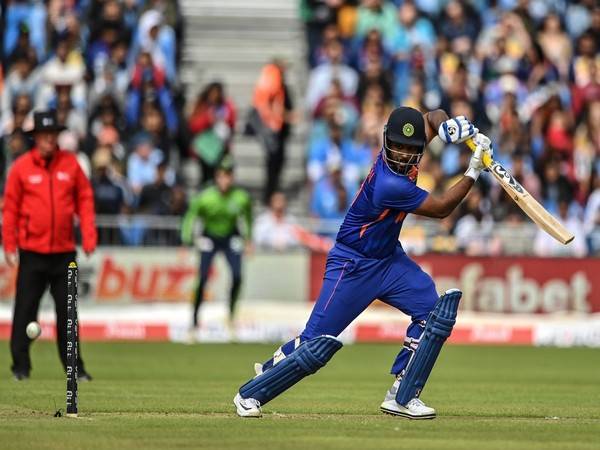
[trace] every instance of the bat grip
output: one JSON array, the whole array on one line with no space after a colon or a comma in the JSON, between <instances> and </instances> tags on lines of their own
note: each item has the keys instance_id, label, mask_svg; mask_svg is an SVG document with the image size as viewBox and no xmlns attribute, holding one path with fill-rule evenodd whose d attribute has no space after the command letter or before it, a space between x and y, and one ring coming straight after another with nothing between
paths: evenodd
<instances>
[{"instance_id":1,"label":"bat grip","mask_svg":"<svg viewBox=\"0 0 600 450\"><path fill-rule=\"evenodd\" d=\"M492 160L488 153L484 153L483 156L483 162L486 168L489 168L492 164ZM465 141L465 142L468 147L474 152L475 151L477 146L471 137Z\"/></svg>"}]
</instances>

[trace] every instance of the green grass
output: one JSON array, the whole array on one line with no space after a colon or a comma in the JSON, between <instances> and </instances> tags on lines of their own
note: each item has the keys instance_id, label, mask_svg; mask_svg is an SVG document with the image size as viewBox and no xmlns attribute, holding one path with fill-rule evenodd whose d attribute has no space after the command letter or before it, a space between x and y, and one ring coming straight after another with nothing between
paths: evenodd
<instances>
[{"instance_id":1,"label":"green grass","mask_svg":"<svg viewBox=\"0 0 600 450\"><path fill-rule=\"evenodd\" d=\"M391 381L387 371L398 347L387 345L356 345L343 348L328 366L267 405L262 419L241 419L235 416L231 400L237 389L252 373L252 362L265 359L276 346L258 345L203 345L187 346L175 344L86 343L83 348L88 370L95 376L95 381L80 386L80 419L54 418L55 404L64 409L65 382L53 343L34 343L32 354L34 368L30 381L16 383L6 369L0 380L0 449L185 449L390 449L394 448L493 449L523 448L532 449L598 448L600 440L600 350L576 349L447 346L442 353L422 398L439 412L434 421L409 421L378 413L378 406ZM7 352L2 360L8 367Z\"/></svg>"}]
</instances>

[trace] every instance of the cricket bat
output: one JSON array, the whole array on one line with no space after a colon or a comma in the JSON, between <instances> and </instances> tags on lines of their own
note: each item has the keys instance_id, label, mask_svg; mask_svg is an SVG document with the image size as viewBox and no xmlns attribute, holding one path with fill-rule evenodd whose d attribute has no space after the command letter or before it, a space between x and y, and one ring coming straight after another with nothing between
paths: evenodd
<instances>
[{"instance_id":1,"label":"cricket bat","mask_svg":"<svg viewBox=\"0 0 600 450\"><path fill-rule=\"evenodd\" d=\"M574 239L574 235L568 230L524 189L522 185L499 163L493 160L488 154L484 154L483 163L496 180L519 207L541 228L561 243L566 245ZM466 143L472 151L475 151L476 145L472 139L468 139Z\"/></svg>"}]
</instances>

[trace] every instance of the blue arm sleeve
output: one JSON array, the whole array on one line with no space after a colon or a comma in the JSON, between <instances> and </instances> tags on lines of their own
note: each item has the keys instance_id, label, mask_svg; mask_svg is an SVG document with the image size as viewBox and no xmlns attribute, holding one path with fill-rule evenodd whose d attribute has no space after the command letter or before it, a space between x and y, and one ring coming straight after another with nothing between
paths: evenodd
<instances>
[{"instance_id":1,"label":"blue arm sleeve","mask_svg":"<svg viewBox=\"0 0 600 450\"><path fill-rule=\"evenodd\" d=\"M385 208L390 208L406 212L412 212L420 206L429 194L428 192L420 188L406 177L402 176L397 176L391 177L385 176L376 180L376 186L374 190L374 195L373 199L375 206Z\"/></svg>"}]
</instances>

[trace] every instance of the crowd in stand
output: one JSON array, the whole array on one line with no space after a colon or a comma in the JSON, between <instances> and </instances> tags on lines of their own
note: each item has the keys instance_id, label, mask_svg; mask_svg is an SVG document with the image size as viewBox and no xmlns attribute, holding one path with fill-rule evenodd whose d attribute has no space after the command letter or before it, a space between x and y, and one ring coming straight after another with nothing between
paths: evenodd
<instances>
[{"instance_id":1,"label":"crowd in stand","mask_svg":"<svg viewBox=\"0 0 600 450\"><path fill-rule=\"evenodd\" d=\"M185 210L185 197L174 170L182 156L186 156L185 129L182 125L182 100L178 69L181 50L183 21L176 1L162 0L47 0L8 0L2 12L2 70L0 78L1 175L3 184L12 161L31 147L32 143L26 132L30 128L34 110L56 109L59 122L68 128L59 137L59 148L75 152L85 172L93 182L97 214L115 214L137 212L152 214L182 214ZM123 243L136 243L136 238L126 233L121 236Z\"/></svg>"},{"instance_id":2,"label":"crowd in stand","mask_svg":"<svg viewBox=\"0 0 600 450\"><path fill-rule=\"evenodd\" d=\"M494 140L495 155L546 208L563 220L578 238L569 248L556 246L541 233L534 241L534 251L542 256L565 253L581 256L600 252L600 9L594 0L300 0L300 14L306 28L308 77L306 94L297 102L310 121L306 170L310 193L308 209L314 218L340 221L382 145L382 127L394 105L408 105L424 111L442 107L451 115L465 115ZM219 161L231 150L236 124L242 122L222 83L209 83L186 109L179 73L184 22L176 0L7 0L2 15L2 70L0 74L0 175L3 181L12 161L32 146L27 133L34 110L53 108L67 129L58 139L61 148L75 152L94 186L98 215L139 214L183 215L188 200L180 178L183 161L191 157L199 162L203 181L211 180ZM297 120L285 80L286 62L273 59L258 76L245 131L256 136L265 148L266 171L263 201L271 205L256 222L261 239L277 236L276 248L297 245L297 236L285 236L285 199L278 191L290 125ZM498 240L496 223L519 224L528 220L490 177L482 177L471 197L437 229L432 251L462 250L472 254L497 254L507 251ZM466 148L438 143L429 147L420 165L418 185L432 192L442 191L464 172L470 155ZM118 236L122 244L144 243L144 232L134 228Z\"/></svg>"},{"instance_id":3,"label":"crowd in stand","mask_svg":"<svg viewBox=\"0 0 600 450\"><path fill-rule=\"evenodd\" d=\"M453 116L464 114L494 140L495 155L549 211L562 219L578 238L566 248L541 234L535 238L534 251L541 255L568 254L580 256L600 252L600 7L595 1L531 0L303 0L301 13L306 29L310 74L305 102L312 121L308 147L308 175L313 187L312 213L323 218L341 218L382 143L381 129L394 105L407 105L425 111L441 107ZM494 234L496 222L520 223L526 220L514 204L489 178L482 180L469 199L442 225L454 239L454 247L472 254L497 254L503 251ZM429 148L419 170L418 184L431 192L442 191L466 170L469 149L440 144Z\"/></svg>"}]
</instances>

